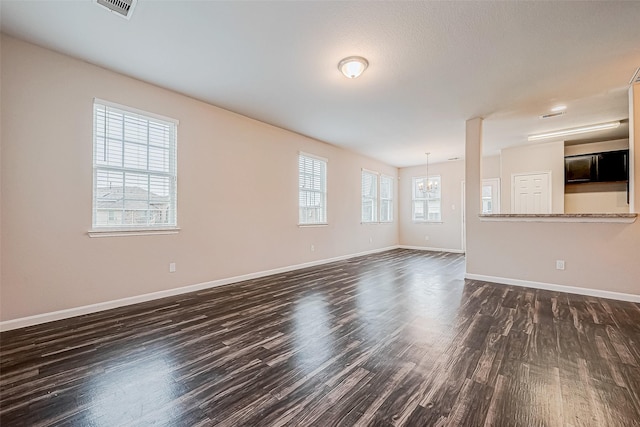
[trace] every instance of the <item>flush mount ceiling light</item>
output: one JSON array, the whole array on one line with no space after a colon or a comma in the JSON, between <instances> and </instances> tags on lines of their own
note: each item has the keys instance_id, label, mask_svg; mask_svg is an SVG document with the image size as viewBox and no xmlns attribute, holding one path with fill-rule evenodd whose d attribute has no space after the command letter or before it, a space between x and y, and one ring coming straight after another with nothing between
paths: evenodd
<instances>
[{"instance_id":1,"label":"flush mount ceiling light","mask_svg":"<svg viewBox=\"0 0 640 427\"><path fill-rule=\"evenodd\" d=\"M365 58L357 56L351 56L341 60L338 65L338 69L348 78L356 78L361 75L368 66L368 62Z\"/></svg>"},{"instance_id":2,"label":"flush mount ceiling light","mask_svg":"<svg viewBox=\"0 0 640 427\"><path fill-rule=\"evenodd\" d=\"M620 121L615 121L604 123L591 125L575 128L561 130L529 135L528 137L528 141L534 141L547 138L567 136L604 130L616 128L620 126Z\"/></svg>"}]
</instances>

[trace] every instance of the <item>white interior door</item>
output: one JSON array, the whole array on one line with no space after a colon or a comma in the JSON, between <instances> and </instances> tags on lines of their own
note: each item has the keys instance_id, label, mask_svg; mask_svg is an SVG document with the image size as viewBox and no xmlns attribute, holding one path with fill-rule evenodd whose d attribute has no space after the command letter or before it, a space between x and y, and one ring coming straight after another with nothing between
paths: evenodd
<instances>
[{"instance_id":1,"label":"white interior door","mask_svg":"<svg viewBox=\"0 0 640 427\"><path fill-rule=\"evenodd\" d=\"M540 172L536 173L512 174L512 199L511 203L512 213L517 214L547 214L551 213L551 172Z\"/></svg>"}]
</instances>

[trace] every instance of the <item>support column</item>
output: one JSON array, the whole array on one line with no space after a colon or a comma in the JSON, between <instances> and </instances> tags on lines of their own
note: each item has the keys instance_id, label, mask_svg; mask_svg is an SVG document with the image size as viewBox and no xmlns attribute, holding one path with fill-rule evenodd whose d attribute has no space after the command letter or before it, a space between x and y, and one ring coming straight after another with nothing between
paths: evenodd
<instances>
[{"instance_id":1,"label":"support column","mask_svg":"<svg viewBox=\"0 0 640 427\"><path fill-rule=\"evenodd\" d=\"M481 211L481 194L482 188L481 171L482 167L481 163L482 153L482 130L483 118L475 118L466 121L465 167L465 223L466 261L467 273L469 273L470 257L473 256L475 244L474 231L480 224L478 215Z\"/></svg>"},{"instance_id":2,"label":"support column","mask_svg":"<svg viewBox=\"0 0 640 427\"><path fill-rule=\"evenodd\" d=\"M630 167L629 172L629 193L629 209L630 213L637 213L640 208L640 83L636 83L631 86L629 90L629 163Z\"/></svg>"}]
</instances>

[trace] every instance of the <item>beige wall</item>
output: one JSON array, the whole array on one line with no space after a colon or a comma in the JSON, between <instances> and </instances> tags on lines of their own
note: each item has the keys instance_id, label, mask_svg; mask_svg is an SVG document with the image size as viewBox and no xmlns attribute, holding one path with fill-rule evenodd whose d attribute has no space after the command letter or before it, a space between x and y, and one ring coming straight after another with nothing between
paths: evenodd
<instances>
[{"instance_id":1,"label":"beige wall","mask_svg":"<svg viewBox=\"0 0 640 427\"><path fill-rule=\"evenodd\" d=\"M462 183L464 179L464 161L454 161L450 162L430 164L429 175L441 175L441 186L442 203L441 207L442 221L438 223L412 222L412 177L426 176L426 166L421 166L405 168L401 168L399 174L400 178L399 193L400 198L399 215L400 232L399 240L401 245L459 251L462 251Z\"/></svg>"},{"instance_id":2,"label":"beige wall","mask_svg":"<svg viewBox=\"0 0 640 427\"><path fill-rule=\"evenodd\" d=\"M2 261L1 320L7 320L148 293L397 245L398 224L360 225L361 167L396 177L397 169L362 156L248 118L36 46L3 36L1 69L2 147ZM160 235L90 238L92 202L92 102L95 97L178 119L178 220L181 231L176 235ZM328 158L328 227L301 228L297 226L297 155L300 150ZM176 262L177 272L168 273L168 263Z\"/></svg>"},{"instance_id":3,"label":"beige wall","mask_svg":"<svg viewBox=\"0 0 640 427\"><path fill-rule=\"evenodd\" d=\"M399 184L400 204L399 208L400 216L399 226L400 234L399 239L401 245L430 248L444 250L460 251L464 250L462 237L463 187L465 162L463 160L449 162L430 164L429 175L441 175L442 185L442 223L434 223L412 222L412 177L426 176L426 166L401 168L399 172L400 176ZM483 158L483 178L499 178L500 170L500 156L496 155Z\"/></svg>"},{"instance_id":4,"label":"beige wall","mask_svg":"<svg viewBox=\"0 0 640 427\"><path fill-rule=\"evenodd\" d=\"M629 139L617 139L619 140L614 140L591 143L572 145L565 146L565 156L579 155L611 151L625 150L629 148Z\"/></svg>"},{"instance_id":5,"label":"beige wall","mask_svg":"<svg viewBox=\"0 0 640 427\"><path fill-rule=\"evenodd\" d=\"M391 246L396 244L454 249L461 248L461 184L464 173L472 177L473 194L467 190L467 234L467 272L474 274L639 294L640 265L637 261L640 224L489 223L479 221L479 177L493 178L499 159L487 160L480 171L481 123L475 120L467 124L467 162L433 164L433 172L443 175L443 224L413 224L411 220L411 176L423 174L420 167L402 169L399 173L394 224L360 225L360 175L362 167L398 177L398 169L358 155L224 110L3 35L0 62L1 121L0 228L0 320L6 320L102 302ZM92 174L92 103L94 96L180 120L178 161L180 234L89 239L87 232L91 226ZM301 150L328 158L329 227L298 228L297 224L297 153ZM632 141L640 139L640 128L631 120L630 148L637 163L640 159ZM640 119L640 90L637 85L633 101L637 123ZM567 261L566 271L555 270L555 259ZM169 262L177 263L177 273L168 273ZM640 181L640 169L634 169L635 179ZM265 214L254 215L256 205ZM248 201L247 188L256 199ZM640 192L632 189L632 198Z\"/></svg>"},{"instance_id":6,"label":"beige wall","mask_svg":"<svg viewBox=\"0 0 640 427\"><path fill-rule=\"evenodd\" d=\"M442 222L436 223L413 222L412 218L411 189L412 178L426 175L426 166L418 166L400 169L400 180L399 184L400 200L400 241L401 245L453 251L464 251L464 246L462 236L463 231L462 222L462 212L464 208L463 198L464 166L464 160L450 162L429 164L429 175L440 175L442 182ZM482 178L500 178L500 155L483 157Z\"/></svg>"},{"instance_id":7,"label":"beige wall","mask_svg":"<svg viewBox=\"0 0 640 427\"><path fill-rule=\"evenodd\" d=\"M480 221L477 215L480 208L467 211L467 274L532 282L555 284L630 294L640 295L640 266L638 255L640 248L640 220L632 224L606 223L562 223L492 222ZM640 85L636 84L632 100L635 110L629 121L640 123ZM467 158L481 143L481 139L467 136ZM633 151L633 141L640 141L640 128L632 126L630 146ZM566 270L555 270L555 262L558 258L566 261ZM632 164L640 164L640 154L635 150ZM476 173L471 165L467 165L467 173ZM637 185L634 190L636 201L640 193ZM636 167L635 180L640 180L640 173ZM467 189L467 201L471 197Z\"/></svg>"},{"instance_id":8,"label":"beige wall","mask_svg":"<svg viewBox=\"0 0 640 427\"><path fill-rule=\"evenodd\" d=\"M629 213L629 206L627 202L627 197L626 184L603 184L607 186L606 191L592 191L598 187L602 187L602 184L589 184L589 190L582 192L565 192L565 213ZM618 191L610 191L613 186Z\"/></svg>"},{"instance_id":9,"label":"beige wall","mask_svg":"<svg viewBox=\"0 0 640 427\"><path fill-rule=\"evenodd\" d=\"M501 160L500 155L495 155L482 158L482 175L483 179L494 178L500 178L501 168Z\"/></svg>"},{"instance_id":10,"label":"beige wall","mask_svg":"<svg viewBox=\"0 0 640 427\"><path fill-rule=\"evenodd\" d=\"M503 149L501 153L501 213L511 213L512 179L512 174L551 171L552 213L564 213L564 141L556 141L555 142L539 143Z\"/></svg>"}]
</instances>

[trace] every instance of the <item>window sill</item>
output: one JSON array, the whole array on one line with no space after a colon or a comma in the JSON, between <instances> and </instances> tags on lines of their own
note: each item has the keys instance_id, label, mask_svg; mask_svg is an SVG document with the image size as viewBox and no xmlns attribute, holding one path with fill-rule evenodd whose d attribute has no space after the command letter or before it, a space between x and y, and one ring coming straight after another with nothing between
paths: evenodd
<instances>
[{"instance_id":1,"label":"window sill","mask_svg":"<svg viewBox=\"0 0 640 427\"><path fill-rule=\"evenodd\" d=\"M477 216L482 221L511 222L556 222L579 223L635 223L638 214L634 213L627 214L481 214Z\"/></svg>"},{"instance_id":2,"label":"window sill","mask_svg":"<svg viewBox=\"0 0 640 427\"><path fill-rule=\"evenodd\" d=\"M413 220L413 223L416 224L442 224L445 222L443 221L437 221L433 220L429 221L417 220Z\"/></svg>"},{"instance_id":3,"label":"window sill","mask_svg":"<svg viewBox=\"0 0 640 427\"><path fill-rule=\"evenodd\" d=\"M141 229L96 229L88 231L87 233L91 238L100 237L116 237L133 236L156 235L163 235L178 234L180 228L176 227L174 228Z\"/></svg>"},{"instance_id":4,"label":"window sill","mask_svg":"<svg viewBox=\"0 0 640 427\"><path fill-rule=\"evenodd\" d=\"M319 227L325 227L329 225L328 223L316 223L312 224L298 224L298 227L302 228Z\"/></svg>"},{"instance_id":5,"label":"window sill","mask_svg":"<svg viewBox=\"0 0 640 427\"><path fill-rule=\"evenodd\" d=\"M377 221L375 222L362 222L359 224L364 225L378 225L393 224L393 221Z\"/></svg>"}]
</instances>

